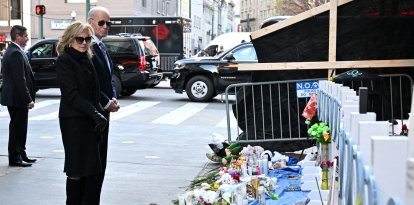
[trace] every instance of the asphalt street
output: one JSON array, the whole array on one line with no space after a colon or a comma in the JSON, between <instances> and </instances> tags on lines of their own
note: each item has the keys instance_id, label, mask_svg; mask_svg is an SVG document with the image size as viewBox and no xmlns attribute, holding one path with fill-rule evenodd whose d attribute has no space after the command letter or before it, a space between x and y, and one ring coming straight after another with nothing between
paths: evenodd
<instances>
[{"instance_id":1,"label":"asphalt street","mask_svg":"<svg viewBox=\"0 0 414 205\"><path fill-rule=\"evenodd\" d=\"M191 103L185 94L176 94L169 87L168 82L163 82L155 88L137 91L133 96L120 99L122 107L120 112L111 116L108 162L107 170L100 204L109 205L130 204L145 205L151 203L162 205L172 204L171 200L177 199L177 195L183 192L194 178L208 162L204 154L210 151L207 145L211 141L213 132L226 136L225 117L225 104L220 100L220 96L216 97L214 101L209 103ZM38 92L36 105L37 109L30 111L27 146L29 156L39 159L32 167L26 168L9 167L7 157L8 127L9 119L6 107L0 107L0 204L13 205L48 205L65 204L65 184L66 178L63 172L64 156L57 116L60 94L58 89L47 89Z\"/></svg>"}]
</instances>

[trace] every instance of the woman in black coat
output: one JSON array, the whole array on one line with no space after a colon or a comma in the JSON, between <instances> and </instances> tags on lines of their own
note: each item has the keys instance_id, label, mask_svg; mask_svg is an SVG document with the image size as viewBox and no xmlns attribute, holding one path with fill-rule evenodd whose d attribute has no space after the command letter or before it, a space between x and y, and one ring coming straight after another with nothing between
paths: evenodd
<instances>
[{"instance_id":1,"label":"woman in black coat","mask_svg":"<svg viewBox=\"0 0 414 205\"><path fill-rule=\"evenodd\" d=\"M60 85L61 97L59 112L59 119L65 155L64 173L65 171L67 176L66 191L67 197L66 204L86 204L90 205L99 204L99 197L97 176L102 170L99 152L100 131L105 127L107 121L100 113L104 109L100 106L99 99L99 82L95 70L91 61L92 53L90 49L91 36L93 35L93 30L90 25L79 22L74 22L65 29L63 36L58 43L57 50L59 55L56 66L57 73Z\"/></svg>"}]
</instances>

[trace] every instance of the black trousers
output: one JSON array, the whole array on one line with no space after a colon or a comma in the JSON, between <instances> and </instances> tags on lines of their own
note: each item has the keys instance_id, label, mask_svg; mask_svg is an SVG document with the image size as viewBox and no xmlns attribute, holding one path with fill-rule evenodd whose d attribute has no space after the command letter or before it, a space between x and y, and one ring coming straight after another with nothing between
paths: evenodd
<instances>
[{"instance_id":1,"label":"black trousers","mask_svg":"<svg viewBox=\"0 0 414 205\"><path fill-rule=\"evenodd\" d=\"M21 155L26 149L27 130L28 124L28 110L27 108L23 108L8 106L8 111L10 116L9 133L8 151L9 161L14 161L21 160Z\"/></svg>"}]
</instances>

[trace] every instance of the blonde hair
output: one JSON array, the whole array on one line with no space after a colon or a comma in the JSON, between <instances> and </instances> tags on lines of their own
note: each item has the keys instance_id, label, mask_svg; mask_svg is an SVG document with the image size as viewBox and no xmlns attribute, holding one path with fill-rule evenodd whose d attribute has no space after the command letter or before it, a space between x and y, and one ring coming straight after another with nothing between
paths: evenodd
<instances>
[{"instance_id":1,"label":"blonde hair","mask_svg":"<svg viewBox=\"0 0 414 205\"><path fill-rule=\"evenodd\" d=\"M61 38L58 43L57 47L57 51L58 55L62 55L64 52L65 48L69 46L70 44L74 39L76 37L81 33L86 30L89 35L89 36L93 36L94 34L93 28L88 24L87 23L83 23L79 21L75 21L70 24L65 30L62 37ZM88 46L87 50L87 54L89 58L92 58L93 53L90 47L91 42Z\"/></svg>"}]
</instances>

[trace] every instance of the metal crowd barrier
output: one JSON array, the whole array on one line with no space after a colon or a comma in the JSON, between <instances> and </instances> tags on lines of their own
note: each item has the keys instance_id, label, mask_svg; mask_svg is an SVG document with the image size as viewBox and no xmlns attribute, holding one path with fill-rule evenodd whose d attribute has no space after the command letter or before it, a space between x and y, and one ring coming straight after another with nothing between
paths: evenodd
<instances>
[{"instance_id":1,"label":"metal crowd barrier","mask_svg":"<svg viewBox=\"0 0 414 205\"><path fill-rule=\"evenodd\" d=\"M296 98L296 83L301 82L315 82L322 79L307 79L305 80L296 80L269 82L249 83L234 84L227 87L225 92L225 96L227 120L228 137L229 141L236 141L232 137L236 139L240 143L244 143L253 145L268 146L283 141L309 141L308 145L312 145L307 134L306 134L308 127L305 123L305 119L301 115L310 97L300 98ZM234 99L230 99L230 95L234 96ZM229 113L232 109L233 113ZM230 106L234 107L231 109Z\"/></svg>"},{"instance_id":2,"label":"metal crowd barrier","mask_svg":"<svg viewBox=\"0 0 414 205\"><path fill-rule=\"evenodd\" d=\"M304 140L309 140L305 131L309 129L303 124L304 118L300 116L309 98L296 98L296 83L322 80L324 79L306 79L304 80L296 80L265 82L247 83L234 84L227 87L225 93L226 110L227 118L228 139L232 142L232 138L237 137L238 142L247 143L268 143L273 141ZM413 80L409 75L403 74L389 74L387 75L379 75L384 80L358 81L347 81L344 83L356 91L360 87L368 87L370 96L379 99L371 101L377 103L370 112L377 112L378 120L389 120L393 122L396 118L402 121L408 117L408 111L404 117L403 106L411 106L403 104L404 100L403 86L409 85L412 93ZM318 96L318 104L329 109L318 109L318 115L320 120L328 124L331 129L333 139L336 140L339 134L339 120L342 114L341 109L342 105L340 101L328 95ZM236 94L234 99L230 101L229 96ZM234 115L230 113L231 104ZM374 90L379 87L382 90ZM401 105L397 108L395 105Z\"/></svg>"}]
</instances>

